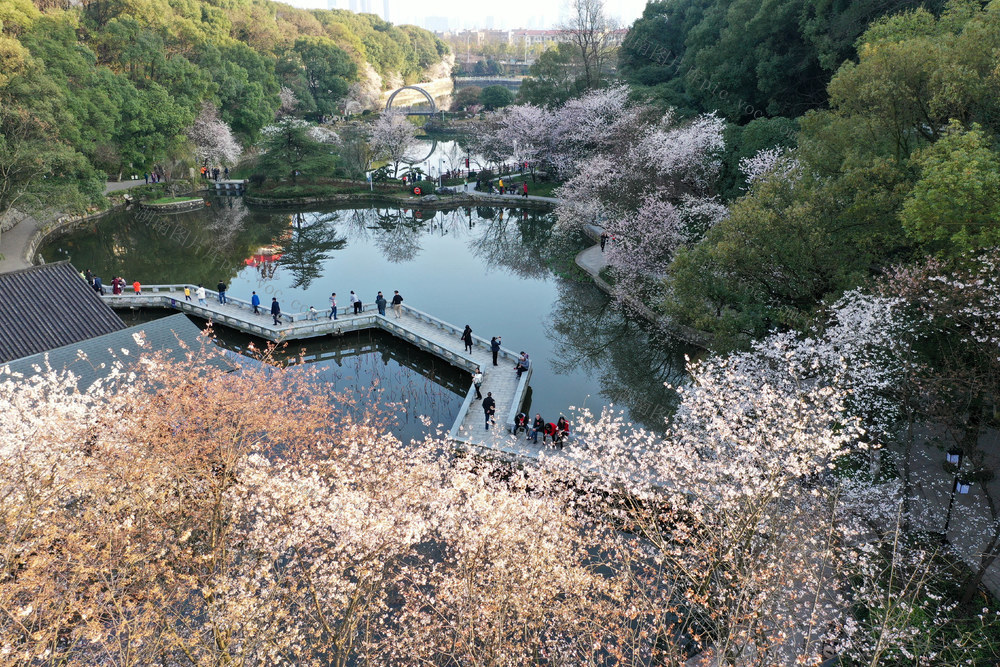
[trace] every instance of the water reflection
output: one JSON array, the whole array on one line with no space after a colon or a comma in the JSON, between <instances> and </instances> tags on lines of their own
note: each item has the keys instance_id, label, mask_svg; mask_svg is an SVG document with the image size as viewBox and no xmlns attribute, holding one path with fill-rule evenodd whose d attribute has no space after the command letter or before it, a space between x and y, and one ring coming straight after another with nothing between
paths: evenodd
<instances>
[{"instance_id":1,"label":"water reflection","mask_svg":"<svg viewBox=\"0 0 1000 667\"><path fill-rule=\"evenodd\" d=\"M327 213L322 214L297 212L292 214L290 231L282 238L279 264L290 271L293 279L291 284L292 288L308 288L312 282L321 276L324 263L330 256L331 251L344 249L347 245L347 239L338 236L336 225L331 224L338 218L335 214Z\"/></svg>"},{"instance_id":2,"label":"water reflection","mask_svg":"<svg viewBox=\"0 0 1000 667\"><path fill-rule=\"evenodd\" d=\"M653 326L626 317L601 294L588 285L564 280L560 285L560 297L552 307L551 325L546 330L558 354L553 366L556 373L572 375L583 370L598 375L602 396L620 409L625 409L633 421L650 430L662 430L665 420L677 407L677 393L664 384L676 386L685 381L684 354L691 351L674 339L663 336Z\"/></svg>"}]
</instances>

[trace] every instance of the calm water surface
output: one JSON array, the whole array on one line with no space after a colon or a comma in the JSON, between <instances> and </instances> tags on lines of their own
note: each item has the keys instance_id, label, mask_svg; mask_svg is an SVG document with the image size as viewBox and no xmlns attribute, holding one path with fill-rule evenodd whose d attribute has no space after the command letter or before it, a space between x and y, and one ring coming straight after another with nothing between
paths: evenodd
<instances>
[{"instance_id":1,"label":"calm water surface","mask_svg":"<svg viewBox=\"0 0 1000 667\"><path fill-rule=\"evenodd\" d=\"M256 290L266 305L274 295L286 312L328 308L329 293L337 291L340 309L348 307L350 289L371 303L379 289L388 296L398 289L408 304L459 326L469 324L480 337L502 336L504 347L530 353L535 363L528 409L552 420L573 406L595 409L612 404L641 426L659 429L672 406L673 394L662 383L682 381L684 347L651 332L646 324L625 317L591 282L560 277L551 268L586 245L581 241L554 236L551 215L486 207L441 211L367 207L310 211L248 210L238 198L218 198L201 212L145 218L130 211L115 213L83 229L52 239L40 252L47 262L69 259L81 270L89 268L109 283L114 274L149 284L182 282L201 283L212 289L221 280L229 285L229 295L246 299ZM416 437L426 428L415 417L426 414L432 423L450 425L462 401L469 377L387 335L366 333L355 336L289 344L288 356L301 352L336 389L350 391L359 401L391 402L399 408L401 436ZM238 333L218 330L225 345L240 350L250 340Z\"/></svg>"}]
</instances>

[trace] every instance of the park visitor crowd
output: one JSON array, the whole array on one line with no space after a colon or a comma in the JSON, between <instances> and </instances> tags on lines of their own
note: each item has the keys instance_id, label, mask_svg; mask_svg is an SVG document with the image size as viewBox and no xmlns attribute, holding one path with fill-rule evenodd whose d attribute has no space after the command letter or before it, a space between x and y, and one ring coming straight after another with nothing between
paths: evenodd
<instances>
[{"instance_id":1,"label":"park visitor crowd","mask_svg":"<svg viewBox=\"0 0 1000 667\"><path fill-rule=\"evenodd\" d=\"M556 423L546 422L537 412L530 426L526 414L522 412L516 416L513 431L515 437L522 429L526 434L526 438L538 445L538 435L542 434L542 445L550 438L553 447L561 449L569 434L569 423L562 414ZM482 400L486 431L495 423L496 401L490 391L484 399L480 390L485 376L478 366L473 376L473 381L476 394L475 400ZM403 298L395 289L391 301L387 300L381 290L376 293L375 304L379 314L386 317L386 307L391 305L396 320L401 317ZM531 368L530 354L522 350L513 368L518 380ZM103 280L88 269L80 274L97 293L105 295ZM498 357L501 350L501 336L492 336L489 344L493 366L499 366ZM472 354L474 343L471 326L466 325L460 337L464 344L464 351ZM275 326L281 324L281 309L277 297L272 297L269 313ZM217 299L221 306L229 302L226 282L220 280L216 286ZM353 314L363 314L364 304L352 289L349 298ZM128 284L123 277L117 276L111 281L112 294L122 294ZM329 299L330 309L328 316L329 321L338 319L337 293L332 291ZM207 290L200 284L194 289L194 297L201 306L207 306ZM262 314L260 296L252 290L250 302L254 314ZM310 320L317 320L319 311L311 304L307 310ZM183 286L184 301L192 301L192 292L190 286ZM133 281L132 287L136 295L143 294L140 281Z\"/></svg>"}]
</instances>

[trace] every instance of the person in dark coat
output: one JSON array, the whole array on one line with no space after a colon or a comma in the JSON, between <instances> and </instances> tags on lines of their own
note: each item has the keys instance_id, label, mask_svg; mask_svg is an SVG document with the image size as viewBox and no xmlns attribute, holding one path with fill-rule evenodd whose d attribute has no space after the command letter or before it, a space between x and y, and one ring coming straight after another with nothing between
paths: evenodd
<instances>
[{"instance_id":1,"label":"person in dark coat","mask_svg":"<svg viewBox=\"0 0 1000 667\"><path fill-rule=\"evenodd\" d=\"M378 313L383 316L387 315L386 314L386 309L387 301L381 291L379 291L375 300L376 305L378 309Z\"/></svg>"},{"instance_id":2,"label":"person in dark coat","mask_svg":"<svg viewBox=\"0 0 1000 667\"><path fill-rule=\"evenodd\" d=\"M396 290L392 299L391 304L393 308L395 317L396 319L400 319L402 312L401 305L403 301L403 297L399 294L398 290Z\"/></svg>"},{"instance_id":3,"label":"person in dark coat","mask_svg":"<svg viewBox=\"0 0 1000 667\"><path fill-rule=\"evenodd\" d=\"M526 434L526 438L532 440L534 444L537 444L538 437L538 433L544 432L545 424L544 420L540 415L540 413L537 413L533 421L531 429ZM544 441L544 435L543 437L543 443Z\"/></svg>"},{"instance_id":4,"label":"person in dark coat","mask_svg":"<svg viewBox=\"0 0 1000 667\"><path fill-rule=\"evenodd\" d=\"M498 354L501 348L501 338L496 336L491 338L492 362L494 366L498 366Z\"/></svg>"},{"instance_id":5,"label":"person in dark coat","mask_svg":"<svg viewBox=\"0 0 1000 667\"><path fill-rule=\"evenodd\" d=\"M606 232L602 232L600 238L600 247L602 252L604 252L607 241L609 237Z\"/></svg>"},{"instance_id":6,"label":"person in dark coat","mask_svg":"<svg viewBox=\"0 0 1000 667\"><path fill-rule=\"evenodd\" d=\"M465 325L465 328L460 340L464 341L465 351L472 353L473 344L472 331L470 325Z\"/></svg>"},{"instance_id":7,"label":"person in dark coat","mask_svg":"<svg viewBox=\"0 0 1000 667\"><path fill-rule=\"evenodd\" d=\"M482 405L484 410L485 420L485 429L489 431L490 424L493 420L493 416L495 412L495 399L493 399L491 392L488 392L486 397L483 401Z\"/></svg>"},{"instance_id":8,"label":"person in dark coat","mask_svg":"<svg viewBox=\"0 0 1000 667\"><path fill-rule=\"evenodd\" d=\"M219 281L217 286L218 298L220 304L227 304L226 295L226 290L227 286L223 281Z\"/></svg>"},{"instance_id":9,"label":"person in dark coat","mask_svg":"<svg viewBox=\"0 0 1000 667\"><path fill-rule=\"evenodd\" d=\"M280 321L280 315L281 313L280 306L276 298L277 297L272 297L271 310L274 325L279 325Z\"/></svg>"}]
</instances>

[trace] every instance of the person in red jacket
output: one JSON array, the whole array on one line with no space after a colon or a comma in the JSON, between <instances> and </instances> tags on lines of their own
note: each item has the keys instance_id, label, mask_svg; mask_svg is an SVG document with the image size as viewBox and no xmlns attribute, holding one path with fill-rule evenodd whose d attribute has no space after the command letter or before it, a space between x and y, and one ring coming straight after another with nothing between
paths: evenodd
<instances>
[{"instance_id":1,"label":"person in red jacket","mask_svg":"<svg viewBox=\"0 0 1000 667\"><path fill-rule=\"evenodd\" d=\"M557 429L556 424L549 422L545 424L543 435L543 445L545 442L547 437L552 439L553 445L555 444L555 439L557 435Z\"/></svg>"}]
</instances>

